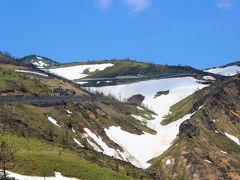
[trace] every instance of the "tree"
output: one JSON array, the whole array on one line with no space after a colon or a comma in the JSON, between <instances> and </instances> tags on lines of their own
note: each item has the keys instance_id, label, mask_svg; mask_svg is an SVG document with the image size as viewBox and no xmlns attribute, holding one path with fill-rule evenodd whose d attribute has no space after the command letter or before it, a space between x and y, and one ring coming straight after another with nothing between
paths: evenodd
<instances>
[{"instance_id":1,"label":"tree","mask_svg":"<svg viewBox=\"0 0 240 180\"><path fill-rule=\"evenodd\" d=\"M3 177L1 178L6 179L7 179L6 170L6 169L11 166L9 165L13 165L13 164L15 153L14 149L4 140L1 139L0 142L0 162L1 168L3 171Z\"/></svg>"}]
</instances>

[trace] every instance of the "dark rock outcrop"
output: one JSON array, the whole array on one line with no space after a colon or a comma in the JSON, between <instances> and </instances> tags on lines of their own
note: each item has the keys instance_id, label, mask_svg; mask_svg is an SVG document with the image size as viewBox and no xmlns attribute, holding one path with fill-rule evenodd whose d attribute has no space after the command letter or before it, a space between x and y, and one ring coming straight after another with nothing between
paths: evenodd
<instances>
[{"instance_id":1,"label":"dark rock outcrop","mask_svg":"<svg viewBox=\"0 0 240 180\"><path fill-rule=\"evenodd\" d=\"M200 135L200 131L199 128L190 123L190 120L188 120L184 121L180 126L179 131L179 136L181 137L186 136L192 138L194 136L198 136Z\"/></svg>"},{"instance_id":2,"label":"dark rock outcrop","mask_svg":"<svg viewBox=\"0 0 240 180\"><path fill-rule=\"evenodd\" d=\"M132 103L137 105L140 106L141 106L142 103L145 98L143 95L139 94L138 94L136 95L135 95L131 97L127 100L128 103Z\"/></svg>"},{"instance_id":3,"label":"dark rock outcrop","mask_svg":"<svg viewBox=\"0 0 240 180\"><path fill-rule=\"evenodd\" d=\"M190 113L194 113L195 112L203 105L203 100L199 100L199 101L193 103L192 107L190 111Z\"/></svg>"},{"instance_id":4,"label":"dark rock outcrop","mask_svg":"<svg viewBox=\"0 0 240 180\"><path fill-rule=\"evenodd\" d=\"M162 95L168 95L169 94L169 90L165 90L167 91L158 91L154 97L154 98L158 97Z\"/></svg>"},{"instance_id":5,"label":"dark rock outcrop","mask_svg":"<svg viewBox=\"0 0 240 180\"><path fill-rule=\"evenodd\" d=\"M213 120L210 119L205 111L203 111L204 116L203 119L204 126L209 130L212 131L216 131L217 129L216 125L213 121Z\"/></svg>"}]
</instances>

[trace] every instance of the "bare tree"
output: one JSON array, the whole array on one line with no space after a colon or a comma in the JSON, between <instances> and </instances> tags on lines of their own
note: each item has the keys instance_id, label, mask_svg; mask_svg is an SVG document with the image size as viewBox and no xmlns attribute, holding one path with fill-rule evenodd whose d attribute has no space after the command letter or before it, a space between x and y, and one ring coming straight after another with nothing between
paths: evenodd
<instances>
[{"instance_id":1,"label":"bare tree","mask_svg":"<svg viewBox=\"0 0 240 180\"><path fill-rule=\"evenodd\" d=\"M14 164L13 162L14 160L15 152L13 148L7 143L7 141L1 139L0 142L0 162L1 168L3 171L3 177L1 178L6 179L7 179L6 170L6 169Z\"/></svg>"}]
</instances>

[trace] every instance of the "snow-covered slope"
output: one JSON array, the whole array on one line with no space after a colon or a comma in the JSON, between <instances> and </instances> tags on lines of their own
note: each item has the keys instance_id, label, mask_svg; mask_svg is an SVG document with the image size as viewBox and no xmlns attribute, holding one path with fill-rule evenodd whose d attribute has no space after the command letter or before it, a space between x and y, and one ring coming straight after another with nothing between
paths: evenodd
<instances>
[{"instance_id":1,"label":"snow-covered slope","mask_svg":"<svg viewBox=\"0 0 240 180\"><path fill-rule=\"evenodd\" d=\"M134 95L139 94L143 95L145 98L143 102L147 107L157 113L154 120L147 121L146 125L150 128L155 130L158 134L154 135L146 133L142 135L135 135L125 131L118 127L113 126L105 129L107 136L113 141L123 148L124 152L131 154L134 158L134 161L129 161L134 165L141 168L146 168L150 166L150 164L146 162L153 158L160 155L170 147L172 142L176 137L179 131L179 127L182 122L191 117L192 114L188 114L176 121L163 127L160 123L169 112L171 106L175 104L193 93L198 90L206 86L202 84L197 80L192 77L181 77L179 78L174 78L155 80L150 80L138 82L130 84L119 85L115 86L95 87L88 88L91 91L98 91L103 93L106 95L111 94L120 100L124 100L129 98ZM169 90L169 94L159 96L155 98L156 93L160 91L166 91Z\"/></svg>"},{"instance_id":2,"label":"snow-covered slope","mask_svg":"<svg viewBox=\"0 0 240 180\"><path fill-rule=\"evenodd\" d=\"M42 60L44 59L40 57L36 57L37 60L34 61L33 59L32 64L36 66L36 67L40 69L44 68L48 66L49 65Z\"/></svg>"},{"instance_id":3,"label":"snow-covered slope","mask_svg":"<svg viewBox=\"0 0 240 180\"><path fill-rule=\"evenodd\" d=\"M234 65L230 66L224 67L219 67L206 70L204 71L208 72L221 75L226 76L232 76L240 73L240 66Z\"/></svg>"},{"instance_id":4,"label":"snow-covered slope","mask_svg":"<svg viewBox=\"0 0 240 180\"><path fill-rule=\"evenodd\" d=\"M58 65L59 63L55 61L48 58L42 56L30 55L28 56L26 56L20 59L22 62L34 64L33 65L40 69L46 68L47 66L51 66Z\"/></svg>"},{"instance_id":5,"label":"snow-covered slope","mask_svg":"<svg viewBox=\"0 0 240 180\"><path fill-rule=\"evenodd\" d=\"M52 73L59 76L63 77L70 80L80 79L85 77L88 76L84 71L92 72L97 71L95 70L101 71L107 68L107 67L111 67L115 64L109 63L106 63L102 64L95 64L83 65L79 65L67 67L58 68L50 69L46 69L47 72Z\"/></svg>"}]
</instances>

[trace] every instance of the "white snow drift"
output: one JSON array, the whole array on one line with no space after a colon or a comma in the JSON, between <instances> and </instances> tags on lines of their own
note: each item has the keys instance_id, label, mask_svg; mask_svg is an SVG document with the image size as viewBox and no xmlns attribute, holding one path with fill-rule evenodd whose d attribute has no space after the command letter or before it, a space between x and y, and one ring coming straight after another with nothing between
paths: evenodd
<instances>
[{"instance_id":1,"label":"white snow drift","mask_svg":"<svg viewBox=\"0 0 240 180\"><path fill-rule=\"evenodd\" d=\"M81 141L76 140L78 139L73 138L74 142L80 146L80 147L84 148L84 146L79 142Z\"/></svg>"},{"instance_id":2,"label":"white snow drift","mask_svg":"<svg viewBox=\"0 0 240 180\"><path fill-rule=\"evenodd\" d=\"M135 115L132 114L131 116L137 120L143 123L145 123L147 120L141 116Z\"/></svg>"},{"instance_id":3,"label":"white snow drift","mask_svg":"<svg viewBox=\"0 0 240 180\"><path fill-rule=\"evenodd\" d=\"M234 66L220 67L214 68L206 70L204 71L208 72L221 75L226 76L232 76L240 73L240 66L232 65Z\"/></svg>"},{"instance_id":4,"label":"white snow drift","mask_svg":"<svg viewBox=\"0 0 240 180\"><path fill-rule=\"evenodd\" d=\"M155 157L159 156L161 154L169 148L179 132L179 127L182 122L190 118L192 114L188 114L176 121L163 127L160 123L169 112L171 106L173 105L200 89L207 86L199 83L199 81L192 77L181 77L179 78L174 78L155 80L150 80L138 82L130 84L119 85L115 86L93 87L90 88L91 91L96 91L104 93L106 95L110 94L113 95L120 100L127 99L134 95L138 94L142 94L145 98L143 102L147 107L157 113L157 116L154 116L155 120L147 121L146 126L153 129L158 133L154 135L147 133L140 135L132 134L121 129L121 127L116 127L114 126L104 129L108 137L113 141L123 148L124 153L128 154L132 157L129 161L134 165L141 168L147 168L151 165L147 162ZM169 89L169 94L159 96L154 98L156 93L160 91L165 91Z\"/></svg>"},{"instance_id":5,"label":"white snow drift","mask_svg":"<svg viewBox=\"0 0 240 180\"><path fill-rule=\"evenodd\" d=\"M28 74L36 75L45 77L49 77L47 76L49 75L41 73L33 71L21 70L15 70L15 72L18 72Z\"/></svg>"},{"instance_id":6,"label":"white snow drift","mask_svg":"<svg viewBox=\"0 0 240 180\"><path fill-rule=\"evenodd\" d=\"M38 61L34 61L31 63L37 67L37 68L41 69L49 65L42 61L43 58L37 57L37 59L40 59Z\"/></svg>"},{"instance_id":7,"label":"white snow drift","mask_svg":"<svg viewBox=\"0 0 240 180\"><path fill-rule=\"evenodd\" d=\"M9 177L13 177L17 180L44 180L42 179L47 180L79 180L75 178L70 178L62 176L61 173L57 172L55 172L55 177L44 177L32 176L28 176L15 173L9 171L5 171L7 172L7 176Z\"/></svg>"},{"instance_id":8,"label":"white snow drift","mask_svg":"<svg viewBox=\"0 0 240 180\"><path fill-rule=\"evenodd\" d=\"M233 141L239 145L240 145L240 140L236 137L232 135L225 132L225 135Z\"/></svg>"},{"instance_id":9,"label":"white snow drift","mask_svg":"<svg viewBox=\"0 0 240 180\"><path fill-rule=\"evenodd\" d=\"M48 117L48 119L50 122L58 127L62 127L59 125L58 125L57 121L51 117Z\"/></svg>"},{"instance_id":10,"label":"white snow drift","mask_svg":"<svg viewBox=\"0 0 240 180\"><path fill-rule=\"evenodd\" d=\"M85 72L83 71L88 70L89 72L93 72L97 70L100 71L101 71L107 68L107 67L111 67L115 64L107 63L103 63L105 64L97 64L79 65L74 66L59 68L49 69L45 69L45 71L49 72L54 74L65 78L70 80L74 80L83 78L89 75L83 73Z\"/></svg>"},{"instance_id":11,"label":"white snow drift","mask_svg":"<svg viewBox=\"0 0 240 180\"><path fill-rule=\"evenodd\" d=\"M204 81L205 80L209 80L212 81L217 80L213 77L211 76L203 76Z\"/></svg>"},{"instance_id":12,"label":"white snow drift","mask_svg":"<svg viewBox=\"0 0 240 180\"><path fill-rule=\"evenodd\" d=\"M107 155L110 156L112 156L116 158L120 159L120 158L117 151L115 149L111 148L109 148L107 144L104 142L103 142L102 138L97 136L93 133L88 128L84 128L84 130L87 134L84 136L86 137L88 136L94 140L94 142L98 144L98 146L102 148L103 150L102 152Z\"/></svg>"}]
</instances>

